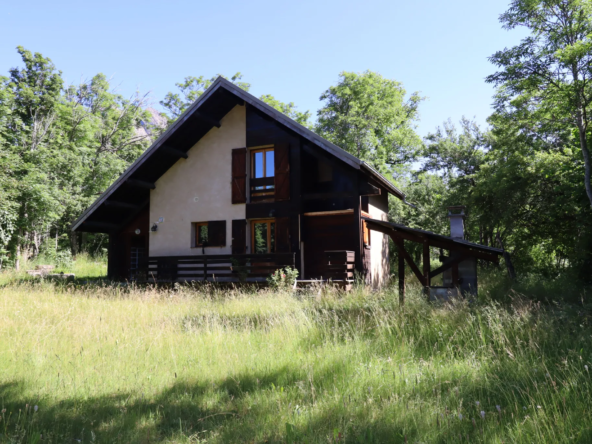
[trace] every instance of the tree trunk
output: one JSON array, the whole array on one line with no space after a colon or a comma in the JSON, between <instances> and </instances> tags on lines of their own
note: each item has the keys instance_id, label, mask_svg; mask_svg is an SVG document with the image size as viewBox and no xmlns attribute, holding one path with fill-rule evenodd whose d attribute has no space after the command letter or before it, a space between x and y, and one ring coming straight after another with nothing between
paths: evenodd
<instances>
[{"instance_id":1,"label":"tree trunk","mask_svg":"<svg viewBox=\"0 0 592 444\"><path fill-rule=\"evenodd\" d=\"M21 242L22 228L19 228L17 237L16 256L15 265L15 269L16 271L20 271L20 264L21 246Z\"/></svg>"},{"instance_id":2,"label":"tree trunk","mask_svg":"<svg viewBox=\"0 0 592 444\"><path fill-rule=\"evenodd\" d=\"M584 159L585 173L584 179L586 192L590 202L591 207L592 205L592 186L591 184L592 168L589 149L588 149L586 137L585 130L581 121L581 116L578 119L578 127L580 139L580 143Z\"/></svg>"},{"instance_id":3,"label":"tree trunk","mask_svg":"<svg viewBox=\"0 0 592 444\"><path fill-rule=\"evenodd\" d=\"M78 254L78 233L76 232L70 232L70 241L71 245L72 255L75 256Z\"/></svg>"},{"instance_id":4,"label":"tree trunk","mask_svg":"<svg viewBox=\"0 0 592 444\"><path fill-rule=\"evenodd\" d=\"M88 233L84 232L82 232L81 235L81 246L80 251L83 252L87 252L88 242Z\"/></svg>"}]
</instances>

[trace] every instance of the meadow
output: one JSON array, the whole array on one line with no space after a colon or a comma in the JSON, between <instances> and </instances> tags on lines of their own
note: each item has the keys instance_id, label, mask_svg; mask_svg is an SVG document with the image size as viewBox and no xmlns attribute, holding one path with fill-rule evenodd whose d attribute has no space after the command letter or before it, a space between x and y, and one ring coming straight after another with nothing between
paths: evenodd
<instances>
[{"instance_id":1,"label":"meadow","mask_svg":"<svg viewBox=\"0 0 592 444\"><path fill-rule=\"evenodd\" d=\"M582 289L570 304L543 300L541 291L560 291L534 282L511 286L498 275L483 283L479 302L436 305L425 302L418 288L409 287L406 307L400 308L396 289L374 292L359 286L349 293L308 291L297 292L248 289L220 289L209 286L183 285L161 288L111 284L101 280L69 283L31 280L12 273L0 277L0 443L480 443L592 443L592 307ZM78 267L100 276L101 264L90 265L88 257Z\"/></svg>"}]
</instances>

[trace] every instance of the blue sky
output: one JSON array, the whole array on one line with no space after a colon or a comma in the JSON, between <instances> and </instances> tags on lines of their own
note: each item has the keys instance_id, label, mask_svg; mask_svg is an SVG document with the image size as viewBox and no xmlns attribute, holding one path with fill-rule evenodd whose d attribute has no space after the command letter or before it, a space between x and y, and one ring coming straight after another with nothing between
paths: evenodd
<instances>
[{"instance_id":1,"label":"blue sky","mask_svg":"<svg viewBox=\"0 0 592 444\"><path fill-rule=\"evenodd\" d=\"M240 70L254 95L271 94L283 101L292 101L302 110L310 110L316 115L321 93L337 81L340 72L372 70L403 83L408 92L417 91L428 98L420 107L421 121L417 132L424 136L450 117L456 122L464 115L484 124L491 111L493 89L483 79L495 69L486 59L497 50L516 44L523 35L520 31L504 31L497 18L508 6L509 0L440 0L392 1L306 0L288 2L261 0L239 1L151 1L103 0L99 2L54 0L46 1L10 2L3 0L0 18L0 74L6 75L9 68L21 64L15 48L20 45L49 57L63 73L66 81L76 83L99 72L107 74L121 93L128 95L137 89L150 92L156 104L186 76L213 76L218 73L230 76Z\"/></svg>"}]
</instances>

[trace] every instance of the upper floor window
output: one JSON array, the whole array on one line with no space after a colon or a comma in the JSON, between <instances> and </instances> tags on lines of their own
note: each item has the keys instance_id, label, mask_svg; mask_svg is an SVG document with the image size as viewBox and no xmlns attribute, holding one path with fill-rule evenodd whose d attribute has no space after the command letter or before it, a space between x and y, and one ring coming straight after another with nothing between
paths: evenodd
<instances>
[{"instance_id":1,"label":"upper floor window","mask_svg":"<svg viewBox=\"0 0 592 444\"><path fill-rule=\"evenodd\" d=\"M263 200L274 197L275 183L274 179L275 173L275 167L274 148L251 149L251 175L250 179L251 191L251 198L254 200Z\"/></svg>"}]
</instances>

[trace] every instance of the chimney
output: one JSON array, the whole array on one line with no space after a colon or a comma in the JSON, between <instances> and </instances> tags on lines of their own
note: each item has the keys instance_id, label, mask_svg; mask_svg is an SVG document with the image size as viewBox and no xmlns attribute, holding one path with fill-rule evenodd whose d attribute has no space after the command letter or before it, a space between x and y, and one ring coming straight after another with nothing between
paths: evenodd
<instances>
[{"instance_id":1,"label":"chimney","mask_svg":"<svg viewBox=\"0 0 592 444\"><path fill-rule=\"evenodd\" d=\"M450 234L453 239L465 239L465 227L464 229L465 212L466 206L452 206L448 208L448 214L447 216L450 220Z\"/></svg>"}]
</instances>

